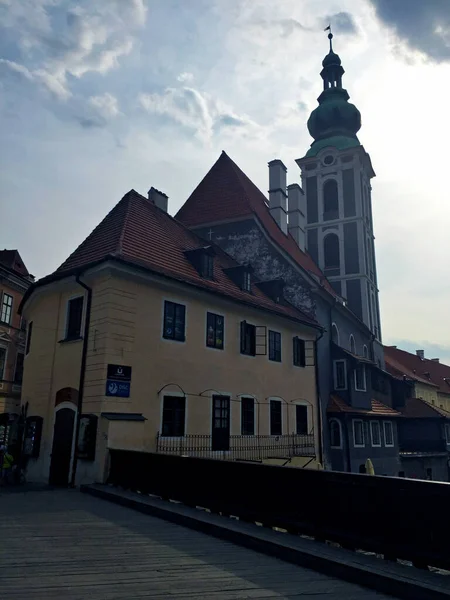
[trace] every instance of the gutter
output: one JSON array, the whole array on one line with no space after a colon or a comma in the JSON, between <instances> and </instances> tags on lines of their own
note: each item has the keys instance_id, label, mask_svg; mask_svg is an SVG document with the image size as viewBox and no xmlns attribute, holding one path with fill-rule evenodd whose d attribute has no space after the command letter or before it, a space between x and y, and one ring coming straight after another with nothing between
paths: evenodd
<instances>
[{"instance_id":1,"label":"gutter","mask_svg":"<svg viewBox=\"0 0 450 600\"><path fill-rule=\"evenodd\" d=\"M75 487L76 475L78 460L78 442L83 404L84 389L86 365L89 333L92 301L92 288L79 279L81 275L77 274L75 279L77 283L87 291L87 300L82 352L80 369L79 388L76 420L74 453L70 483L70 487Z\"/></svg>"},{"instance_id":2,"label":"gutter","mask_svg":"<svg viewBox=\"0 0 450 600\"><path fill-rule=\"evenodd\" d=\"M324 335L324 331L323 329L315 340L314 353L315 370L316 388L318 404L318 416L319 440L319 461L323 468L324 465L323 461L324 449L324 433L322 425L323 421L322 408L322 404L320 390L319 372L318 365L318 356L317 345L319 341Z\"/></svg>"}]
</instances>

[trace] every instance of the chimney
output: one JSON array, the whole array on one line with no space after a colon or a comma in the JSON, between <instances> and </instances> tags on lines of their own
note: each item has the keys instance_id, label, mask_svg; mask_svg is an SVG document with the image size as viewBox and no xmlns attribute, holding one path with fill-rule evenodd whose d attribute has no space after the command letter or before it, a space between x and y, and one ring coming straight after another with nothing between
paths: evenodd
<instances>
[{"instance_id":1,"label":"chimney","mask_svg":"<svg viewBox=\"0 0 450 600\"><path fill-rule=\"evenodd\" d=\"M422 360L424 360L424 350L416 350L416 355Z\"/></svg>"},{"instance_id":2,"label":"chimney","mask_svg":"<svg viewBox=\"0 0 450 600\"><path fill-rule=\"evenodd\" d=\"M153 187L151 187L148 193L148 197L149 201L162 210L167 213L168 209L168 196L162 192L158 190Z\"/></svg>"},{"instance_id":3,"label":"chimney","mask_svg":"<svg viewBox=\"0 0 450 600\"><path fill-rule=\"evenodd\" d=\"M432 362L434 362L439 363L440 361L440 359L438 358L434 358L430 359Z\"/></svg>"},{"instance_id":4,"label":"chimney","mask_svg":"<svg viewBox=\"0 0 450 600\"><path fill-rule=\"evenodd\" d=\"M284 234L288 234L287 217L287 204L286 181L286 177L287 169L281 160L275 159L268 163L269 169L269 206L271 214Z\"/></svg>"},{"instance_id":5,"label":"chimney","mask_svg":"<svg viewBox=\"0 0 450 600\"><path fill-rule=\"evenodd\" d=\"M289 221L288 226L288 230L301 250L305 252L306 244L306 235L305 230L306 216L306 205L304 193L299 184L296 183L290 184L287 188L288 192L288 217Z\"/></svg>"}]
</instances>

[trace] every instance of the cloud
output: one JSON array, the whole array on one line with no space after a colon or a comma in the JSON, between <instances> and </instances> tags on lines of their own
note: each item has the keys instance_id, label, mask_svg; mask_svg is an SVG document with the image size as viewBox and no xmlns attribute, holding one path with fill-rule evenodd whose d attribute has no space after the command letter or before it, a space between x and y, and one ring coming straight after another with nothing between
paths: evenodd
<instances>
[{"instance_id":1,"label":"cloud","mask_svg":"<svg viewBox=\"0 0 450 600\"><path fill-rule=\"evenodd\" d=\"M193 81L194 77L192 73L188 72L183 72L178 75L177 80L178 81L182 83L188 83Z\"/></svg>"},{"instance_id":2,"label":"cloud","mask_svg":"<svg viewBox=\"0 0 450 600\"><path fill-rule=\"evenodd\" d=\"M139 104L149 113L165 117L194 132L201 141L209 141L220 132L231 131L244 135L251 130L255 134L261 129L258 124L245 115L238 115L230 107L208 94L190 87L185 86L177 88L167 88L163 93L141 94L138 99Z\"/></svg>"},{"instance_id":3,"label":"cloud","mask_svg":"<svg viewBox=\"0 0 450 600\"><path fill-rule=\"evenodd\" d=\"M333 32L338 33L353 35L357 34L358 30L355 21L353 17L350 13L346 12L340 12L326 17L322 20L326 24L331 24Z\"/></svg>"},{"instance_id":4,"label":"cloud","mask_svg":"<svg viewBox=\"0 0 450 600\"><path fill-rule=\"evenodd\" d=\"M448 0L370 0L375 9L378 19L393 31L395 35L412 49L417 50L431 60L438 63L450 61L450 6Z\"/></svg>"},{"instance_id":5,"label":"cloud","mask_svg":"<svg viewBox=\"0 0 450 600\"><path fill-rule=\"evenodd\" d=\"M133 46L135 28L144 26L146 14L145 0L81 0L65 2L61 0L2 0L0 7L0 32L14 36L16 54L21 56L21 63L16 59L15 64L28 70L31 79L42 86L60 100L67 100L72 94L68 77L79 78L90 72L105 73L118 66L120 58L130 53Z\"/></svg>"},{"instance_id":6,"label":"cloud","mask_svg":"<svg viewBox=\"0 0 450 600\"><path fill-rule=\"evenodd\" d=\"M84 127L88 128L95 127L102 127L106 126L108 122L120 115L120 112L117 98L110 93L106 93L98 96L91 96L86 103L79 107L79 111L74 115L75 119Z\"/></svg>"}]
</instances>

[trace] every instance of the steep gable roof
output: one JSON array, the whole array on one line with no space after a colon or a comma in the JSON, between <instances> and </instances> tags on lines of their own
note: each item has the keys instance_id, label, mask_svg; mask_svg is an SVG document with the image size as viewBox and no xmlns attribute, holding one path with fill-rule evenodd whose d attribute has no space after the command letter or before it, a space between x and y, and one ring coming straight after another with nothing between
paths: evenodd
<instances>
[{"instance_id":1,"label":"steep gable roof","mask_svg":"<svg viewBox=\"0 0 450 600\"><path fill-rule=\"evenodd\" d=\"M5 249L0 251L0 263L16 273L24 277L28 277L29 273L17 249L9 250Z\"/></svg>"},{"instance_id":2,"label":"steep gable roof","mask_svg":"<svg viewBox=\"0 0 450 600\"><path fill-rule=\"evenodd\" d=\"M430 404L421 398L408 398L405 403L404 407L399 408L403 416L410 418L446 418L450 419L450 412Z\"/></svg>"},{"instance_id":3,"label":"steep gable roof","mask_svg":"<svg viewBox=\"0 0 450 600\"><path fill-rule=\"evenodd\" d=\"M301 267L314 276L325 289L336 298L337 294L309 254L301 250L291 235L283 233L270 213L267 199L259 189L224 151L219 158L175 216L188 227L195 227L221 221L232 220L248 216L256 216L271 239L283 249Z\"/></svg>"},{"instance_id":4,"label":"steep gable roof","mask_svg":"<svg viewBox=\"0 0 450 600\"><path fill-rule=\"evenodd\" d=\"M450 366L428 359L422 359L416 355L400 349L394 346L384 346L384 352L386 367L388 371L395 375L402 374L420 383L438 388L438 391L450 395Z\"/></svg>"},{"instance_id":5,"label":"steep gable roof","mask_svg":"<svg viewBox=\"0 0 450 600\"><path fill-rule=\"evenodd\" d=\"M119 202L85 240L54 273L37 284L42 285L49 281L101 261L114 258L151 271L230 298L254 307L267 310L319 328L317 322L288 303L276 303L253 284L250 293L241 290L225 273L224 269L237 266L237 262L215 245L214 280L203 278L188 259L185 251L205 247L205 241L146 198L132 189Z\"/></svg>"}]
</instances>

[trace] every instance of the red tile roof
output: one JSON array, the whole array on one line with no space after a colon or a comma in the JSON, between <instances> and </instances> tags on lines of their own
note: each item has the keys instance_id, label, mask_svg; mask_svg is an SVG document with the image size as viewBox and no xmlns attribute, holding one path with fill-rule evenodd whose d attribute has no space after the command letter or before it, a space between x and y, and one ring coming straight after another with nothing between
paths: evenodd
<instances>
[{"instance_id":1,"label":"red tile roof","mask_svg":"<svg viewBox=\"0 0 450 600\"><path fill-rule=\"evenodd\" d=\"M327 409L327 413L346 413L359 414L367 416L380 417L397 417L401 416L400 412L382 403L375 399L371 399L371 409L366 409L353 407L346 403L343 399L336 395L332 395L330 398Z\"/></svg>"},{"instance_id":2,"label":"red tile roof","mask_svg":"<svg viewBox=\"0 0 450 600\"><path fill-rule=\"evenodd\" d=\"M450 412L432 405L420 398L410 398L407 399L404 407L399 408L403 416L410 418L450 418Z\"/></svg>"},{"instance_id":3,"label":"red tile roof","mask_svg":"<svg viewBox=\"0 0 450 600\"><path fill-rule=\"evenodd\" d=\"M384 346L384 352L386 369L394 375L405 375L410 378L424 384L437 387L439 392L450 395L450 366L434 361L427 359L422 359L417 355L399 349L394 346Z\"/></svg>"},{"instance_id":4,"label":"red tile roof","mask_svg":"<svg viewBox=\"0 0 450 600\"><path fill-rule=\"evenodd\" d=\"M114 257L186 283L223 295L252 306L270 311L318 327L317 322L289 304L278 304L265 295L256 285L252 285L252 294L242 291L222 270L237 265L236 261L215 245L216 258L214 262L214 280L203 279L183 253L187 250L205 247L205 241L196 234L132 189L118 203L86 239L69 257L50 278L74 269L78 269L93 263Z\"/></svg>"},{"instance_id":5,"label":"red tile roof","mask_svg":"<svg viewBox=\"0 0 450 600\"><path fill-rule=\"evenodd\" d=\"M321 285L336 298L336 293L322 272L312 259L309 254L300 250L293 237L283 233L270 213L266 197L226 153L222 152L219 158L175 216L188 227L193 227L250 216L256 216L262 224L270 238L295 260L301 267L318 278Z\"/></svg>"},{"instance_id":6,"label":"red tile roof","mask_svg":"<svg viewBox=\"0 0 450 600\"><path fill-rule=\"evenodd\" d=\"M9 250L4 249L0 251L0 263L24 277L29 276L29 273L17 249Z\"/></svg>"}]
</instances>

